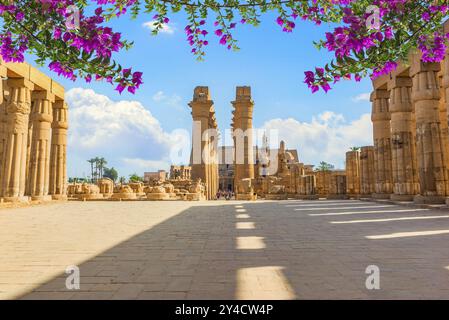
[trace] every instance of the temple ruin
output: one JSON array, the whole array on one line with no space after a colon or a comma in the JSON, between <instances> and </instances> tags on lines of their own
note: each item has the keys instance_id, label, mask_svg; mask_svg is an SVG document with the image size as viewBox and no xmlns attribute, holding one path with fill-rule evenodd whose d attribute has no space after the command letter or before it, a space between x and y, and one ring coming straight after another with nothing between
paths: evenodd
<instances>
[{"instance_id":1,"label":"temple ruin","mask_svg":"<svg viewBox=\"0 0 449 320\"><path fill-rule=\"evenodd\" d=\"M68 108L64 100L64 89L61 85L26 63L7 63L0 61L1 90L0 101L0 196L2 201L11 202L36 200L67 199L66 151L67 147Z\"/></svg>"}]
</instances>

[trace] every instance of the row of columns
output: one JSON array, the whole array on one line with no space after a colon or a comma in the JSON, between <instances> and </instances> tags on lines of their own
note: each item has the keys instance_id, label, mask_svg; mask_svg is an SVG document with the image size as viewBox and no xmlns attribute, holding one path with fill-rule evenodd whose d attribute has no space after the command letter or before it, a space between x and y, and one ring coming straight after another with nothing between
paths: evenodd
<instances>
[{"instance_id":1,"label":"row of columns","mask_svg":"<svg viewBox=\"0 0 449 320\"><path fill-rule=\"evenodd\" d=\"M374 197L383 198L390 198L394 200L414 200L420 203L444 203L445 198L449 196L449 139L447 109L447 95L449 88L449 62L447 56L443 63L426 63L422 62L419 55L412 55L411 65L408 69L400 68L390 78L385 85L377 87L371 96L374 146Z\"/></svg>"},{"instance_id":2,"label":"row of columns","mask_svg":"<svg viewBox=\"0 0 449 320\"><path fill-rule=\"evenodd\" d=\"M61 199L66 198L67 177L66 172L67 123L67 106L63 100L55 100L55 96L47 91L41 90L30 81L24 78L10 78L1 82L0 94L1 98L0 110L1 114L0 129L0 197L6 201L25 201L30 199L37 200Z\"/></svg>"}]
</instances>

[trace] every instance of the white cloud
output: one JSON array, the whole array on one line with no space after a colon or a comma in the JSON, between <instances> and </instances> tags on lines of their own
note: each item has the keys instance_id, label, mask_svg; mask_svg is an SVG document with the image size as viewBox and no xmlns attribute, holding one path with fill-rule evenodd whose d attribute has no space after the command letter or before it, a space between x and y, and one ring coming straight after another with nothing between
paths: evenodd
<instances>
[{"instance_id":1,"label":"white cloud","mask_svg":"<svg viewBox=\"0 0 449 320\"><path fill-rule=\"evenodd\" d=\"M156 171L162 169L166 169L166 171L169 167L169 161L159 160L149 160L138 158L123 158L124 163L125 163L131 167L136 168L136 172L140 173L140 174L145 171Z\"/></svg>"},{"instance_id":2,"label":"white cloud","mask_svg":"<svg viewBox=\"0 0 449 320\"><path fill-rule=\"evenodd\" d=\"M163 130L159 122L148 109L143 106L140 102L128 100L114 101L103 95L97 93L90 89L75 88L66 92L66 98L69 105L69 134L68 138L69 176L81 176L90 174L90 167L86 160L96 156L106 157L109 166L113 166L118 169L120 175L127 175L134 172L141 172L155 169L160 165L162 169L167 169L170 164L169 158L172 146L178 144L181 138L179 133L174 131L170 133ZM140 159L141 161L132 161L132 159Z\"/></svg>"},{"instance_id":3,"label":"white cloud","mask_svg":"<svg viewBox=\"0 0 449 320\"><path fill-rule=\"evenodd\" d=\"M364 114L358 119L349 122L340 114L336 114L330 111L327 111L312 118L311 122L301 122L292 118L284 119L273 119L266 122L262 128L268 130L273 129L278 130L279 139L285 141L287 148L297 149L299 153L300 161L309 164L317 164L321 161L325 161L331 163L340 168L344 168L345 154L352 146L364 146L373 144L372 135L372 127L370 114Z\"/></svg>"},{"instance_id":4,"label":"white cloud","mask_svg":"<svg viewBox=\"0 0 449 320\"><path fill-rule=\"evenodd\" d=\"M368 93L364 93L360 94L352 98L352 101L355 102L369 102L370 100L370 95L372 94Z\"/></svg>"},{"instance_id":5,"label":"white cloud","mask_svg":"<svg viewBox=\"0 0 449 320\"><path fill-rule=\"evenodd\" d=\"M166 97L163 91L158 91L157 93L153 95L152 99L157 102L164 101L162 100L166 99Z\"/></svg>"},{"instance_id":6,"label":"white cloud","mask_svg":"<svg viewBox=\"0 0 449 320\"><path fill-rule=\"evenodd\" d=\"M162 103L168 106L173 107L174 107L179 110L183 110L184 112L185 107L183 108L181 104L182 100L183 99L179 96L175 94L170 95L166 95L164 91L157 91L152 97L153 101L158 103Z\"/></svg>"},{"instance_id":7,"label":"white cloud","mask_svg":"<svg viewBox=\"0 0 449 320\"><path fill-rule=\"evenodd\" d=\"M171 24L163 24L161 29L159 29L159 33L169 34L173 34L176 30L176 28ZM154 20L150 21L149 21L142 24L143 27L148 29L152 31L156 28L156 21Z\"/></svg>"}]
</instances>

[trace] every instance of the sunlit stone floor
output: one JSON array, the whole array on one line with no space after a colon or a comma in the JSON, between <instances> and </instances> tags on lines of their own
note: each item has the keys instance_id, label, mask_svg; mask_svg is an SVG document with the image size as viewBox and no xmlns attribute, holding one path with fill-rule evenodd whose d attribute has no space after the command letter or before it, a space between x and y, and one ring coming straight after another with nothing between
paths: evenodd
<instances>
[{"instance_id":1,"label":"sunlit stone floor","mask_svg":"<svg viewBox=\"0 0 449 320\"><path fill-rule=\"evenodd\" d=\"M347 201L301 201L245 202L223 201L201 202L71 202L21 208L0 210L0 299L282 299L355 299L449 298L449 211L345 200ZM67 275L64 270L73 264L80 267L80 290L68 290L65 285ZM368 290L364 284L368 275L364 272L370 264L380 268L380 290Z\"/></svg>"}]
</instances>

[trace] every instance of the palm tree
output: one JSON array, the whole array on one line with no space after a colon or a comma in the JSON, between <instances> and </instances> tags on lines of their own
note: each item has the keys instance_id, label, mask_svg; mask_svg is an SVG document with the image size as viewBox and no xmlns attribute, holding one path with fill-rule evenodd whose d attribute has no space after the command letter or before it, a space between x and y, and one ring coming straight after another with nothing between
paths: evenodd
<instances>
[{"instance_id":1,"label":"palm tree","mask_svg":"<svg viewBox=\"0 0 449 320\"><path fill-rule=\"evenodd\" d=\"M92 159L87 160L87 163L88 161L91 165L91 178L93 181L94 177L94 167L95 159L92 158Z\"/></svg>"},{"instance_id":2,"label":"palm tree","mask_svg":"<svg viewBox=\"0 0 449 320\"><path fill-rule=\"evenodd\" d=\"M102 157L98 159L99 173L99 177L102 178L103 178L103 172L104 168L107 163L107 162L104 157Z\"/></svg>"},{"instance_id":3,"label":"palm tree","mask_svg":"<svg viewBox=\"0 0 449 320\"><path fill-rule=\"evenodd\" d=\"M94 159L95 165L95 181L97 181L99 174L99 170L98 172L99 166L99 159L100 161L99 157L95 157Z\"/></svg>"},{"instance_id":4,"label":"palm tree","mask_svg":"<svg viewBox=\"0 0 449 320\"><path fill-rule=\"evenodd\" d=\"M136 173L132 174L131 173L129 180L131 182L136 182L143 181L142 177L138 176L138 174Z\"/></svg>"},{"instance_id":5,"label":"palm tree","mask_svg":"<svg viewBox=\"0 0 449 320\"><path fill-rule=\"evenodd\" d=\"M334 165L328 163L323 161L321 161L317 169L317 171L329 171L333 169L334 169Z\"/></svg>"},{"instance_id":6,"label":"palm tree","mask_svg":"<svg viewBox=\"0 0 449 320\"><path fill-rule=\"evenodd\" d=\"M352 147L351 146L350 151L354 151L352 152L356 151L360 151L361 148L359 147Z\"/></svg>"}]
</instances>

